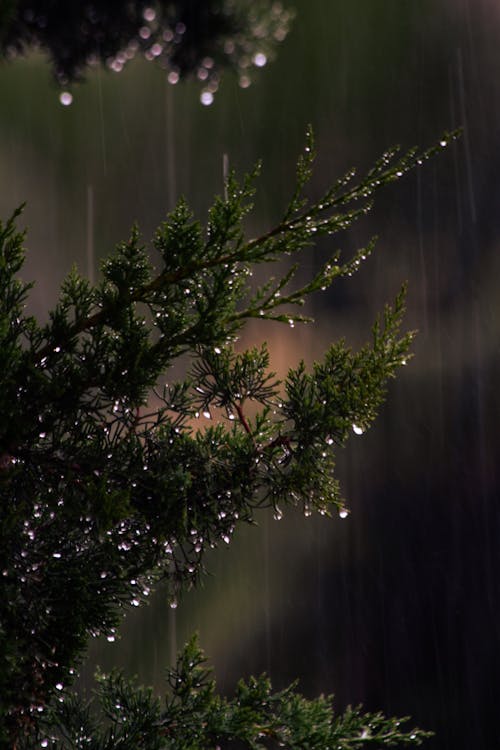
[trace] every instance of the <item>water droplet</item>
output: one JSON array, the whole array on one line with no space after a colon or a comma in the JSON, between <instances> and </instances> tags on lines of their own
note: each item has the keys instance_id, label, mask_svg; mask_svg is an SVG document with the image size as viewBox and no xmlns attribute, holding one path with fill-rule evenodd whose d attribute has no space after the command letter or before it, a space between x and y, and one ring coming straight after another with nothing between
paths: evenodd
<instances>
[{"instance_id":1,"label":"water droplet","mask_svg":"<svg viewBox=\"0 0 500 750\"><path fill-rule=\"evenodd\" d=\"M123 64L120 60L115 59L108 63L108 64L111 69L115 72L120 73L123 68Z\"/></svg>"},{"instance_id":2,"label":"water droplet","mask_svg":"<svg viewBox=\"0 0 500 750\"><path fill-rule=\"evenodd\" d=\"M180 77L179 76L178 72L174 71L171 71L168 75L167 79L170 84L174 85L178 83Z\"/></svg>"},{"instance_id":3,"label":"water droplet","mask_svg":"<svg viewBox=\"0 0 500 750\"><path fill-rule=\"evenodd\" d=\"M178 603L176 599L175 598L170 601L169 605L171 609L176 609L178 605Z\"/></svg>"},{"instance_id":4,"label":"water droplet","mask_svg":"<svg viewBox=\"0 0 500 750\"><path fill-rule=\"evenodd\" d=\"M360 435L363 434L364 430L363 428L353 423L352 427L353 431L356 435Z\"/></svg>"},{"instance_id":5,"label":"water droplet","mask_svg":"<svg viewBox=\"0 0 500 750\"><path fill-rule=\"evenodd\" d=\"M138 607L140 603L138 599L135 598L131 600L131 605L135 607Z\"/></svg>"},{"instance_id":6,"label":"water droplet","mask_svg":"<svg viewBox=\"0 0 500 750\"><path fill-rule=\"evenodd\" d=\"M260 52L259 52L254 55L253 60L254 64L258 67L262 67L266 65L267 61L267 57L264 53Z\"/></svg>"},{"instance_id":7,"label":"water droplet","mask_svg":"<svg viewBox=\"0 0 500 750\"><path fill-rule=\"evenodd\" d=\"M107 641L111 643L114 642L115 642L116 638L114 634L109 634L107 637Z\"/></svg>"},{"instance_id":8,"label":"water droplet","mask_svg":"<svg viewBox=\"0 0 500 750\"><path fill-rule=\"evenodd\" d=\"M211 415L209 410L205 410L204 412L203 410L203 416L207 419L211 419Z\"/></svg>"},{"instance_id":9,"label":"water droplet","mask_svg":"<svg viewBox=\"0 0 500 750\"><path fill-rule=\"evenodd\" d=\"M62 557L61 553L57 552L53 553L52 557L58 559L60 559Z\"/></svg>"},{"instance_id":10,"label":"water droplet","mask_svg":"<svg viewBox=\"0 0 500 750\"><path fill-rule=\"evenodd\" d=\"M341 508L339 511L339 516L342 520L343 519L347 518L349 514L349 510L346 508Z\"/></svg>"},{"instance_id":11,"label":"water droplet","mask_svg":"<svg viewBox=\"0 0 500 750\"><path fill-rule=\"evenodd\" d=\"M329 445L332 445L334 443L334 439L330 436L329 435L326 439L326 443Z\"/></svg>"},{"instance_id":12,"label":"water droplet","mask_svg":"<svg viewBox=\"0 0 500 750\"><path fill-rule=\"evenodd\" d=\"M213 94L209 91L203 91L200 96L200 100L203 105L205 106L209 106L213 103L214 99L214 98Z\"/></svg>"},{"instance_id":13,"label":"water droplet","mask_svg":"<svg viewBox=\"0 0 500 750\"><path fill-rule=\"evenodd\" d=\"M55 686L56 689L60 691L63 690L63 684L59 682Z\"/></svg>"},{"instance_id":14,"label":"water droplet","mask_svg":"<svg viewBox=\"0 0 500 750\"><path fill-rule=\"evenodd\" d=\"M42 739L40 743L41 747L45 747L44 748L48 747L49 742L48 739Z\"/></svg>"},{"instance_id":15,"label":"water droplet","mask_svg":"<svg viewBox=\"0 0 500 750\"><path fill-rule=\"evenodd\" d=\"M214 347L214 352L217 354L221 354L221 349L218 347Z\"/></svg>"},{"instance_id":16,"label":"water droplet","mask_svg":"<svg viewBox=\"0 0 500 750\"><path fill-rule=\"evenodd\" d=\"M156 12L153 8L149 7L148 7L144 9L143 13L143 17L146 21L151 22L155 20L156 16Z\"/></svg>"},{"instance_id":17,"label":"water droplet","mask_svg":"<svg viewBox=\"0 0 500 750\"><path fill-rule=\"evenodd\" d=\"M440 146L444 148L445 147L447 146L447 141L444 139L443 138L440 142Z\"/></svg>"},{"instance_id":18,"label":"water droplet","mask_svg":"<svg viewBox=\"0 0 500 750\"><path fill-rule=\"evenodd\" d=\"M291 328L294 328L295 324L293 319L288 319L288 322Z\"/></svg>"},{"instance_id":19,"label":"water droplet","mask_svg":"<svg viewBox=\"0 0 500 750\"><path fill-rule=\"evenodd\" d=\"M73 97L71 93L67 91L63 91L59 96L59 99L60 103L64 106L70 106L73 100Z\"/></svg>"}]
</instances>

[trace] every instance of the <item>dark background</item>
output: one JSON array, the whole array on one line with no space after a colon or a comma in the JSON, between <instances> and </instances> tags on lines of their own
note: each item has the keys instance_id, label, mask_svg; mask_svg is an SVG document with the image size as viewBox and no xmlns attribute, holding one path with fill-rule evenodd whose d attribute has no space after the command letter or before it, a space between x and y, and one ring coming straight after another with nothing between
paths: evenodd
<instances>
[{"instance_id":1,"label":"dark background","mask_svg":"<svg viewBox=\"0 0 500 750\"><path fill-rule=\"evenodd\" d=\"M497 466L499 406L499 323L500 63L500 5L493 0L293 0L298 16L274 63L265 67L247 91L228 73L211 107L201 107L196 82L167 86L163 72L137 59L120 74L96 70L75 90L73 105L62 108L46 62L39 54L0 67L0 212L3 217L25 199L29 254L25 277L38 279L31 305L41 318L55 301L60 282L75 261L89 275L137 219L146 238L183 193L201 217L221 185L223 152L237 170L248 170L260 156L265 163L255 213L248 226L251 236L276 221L289 196L296 158L303 144L306 123L314 124L319 154L312 190L316 193L350 166L368 167L385 148L395 143L425 146L438 140L443 130L463 125L464 137L425 166L379 196L374 212L345 236L335 238L302 258L305 278L334 246L348 253L378 233L378 248L358 274L311 300L317 325L307 328L252 327L246 342L268 338L274 368L283 373L303 356L309 363L340 335L356 346L367 339L374 316L408 278L408 328L419 328L414 357L391 386L388 401L374 427L363 437L354 436L339 456L338 472L351 513L347 520L305 519L291 512L279 523L263 513L256 528L241 529L230 549L218 550L207 563L213 574L172 613L160 589L146 609L129 613L118 644L95 643L81 683L89 686L96 661L106 668L118 663L161 690L163 673L177 647L197 629L223 689L229 691L238 677L267 670L278 689L298 676L304 694L335 693L337 707L363 702L367 709L413 716L415 723L438 732L429 749L497 749L499 686L499 478Z\"/></svg>"}]
</instances>

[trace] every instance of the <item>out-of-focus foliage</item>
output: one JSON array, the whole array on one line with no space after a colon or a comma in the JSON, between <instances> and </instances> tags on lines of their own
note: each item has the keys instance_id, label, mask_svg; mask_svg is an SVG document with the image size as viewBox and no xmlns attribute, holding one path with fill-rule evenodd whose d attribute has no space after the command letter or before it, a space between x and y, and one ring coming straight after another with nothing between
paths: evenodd
<instances>
[{"instance_id":1,"label":"out-of-focus foliage","mask_svg":"<svg viewBox=\"0 0 500 750\"><path fill-rule=\"evenodd\" d=\"M110 2L103 0L69 2L45 0L20 0L2 5L0 20L0 52L7 59L33 48L40 48L49 55L56 80L62 86L82 78L87 68L99 63L118 73L137 54L156 62L168 72L169 81L174 84L182 77L193 75L199 79L207 96L217 90L222 70L228 67L237 72L244 87L250 84L253 70L263 66L274 56L276 47L287 35L294 14L279 2L211 0L201 3L179 0L168 2L164 0L114 0Z\"/></svg>"},{"instance_id":2,"label":"out-of-focus foliage","mask_svg":"<svg viewBox=\"0 0 500 750\"><path fill-rule=\"evenodd\" d=\"M252 522L255 508L299 505L306 513L346 512L333 471L336 447L345 443L351 429L367 429L384 397L387 381L406 360L412 334L400 334L404 291L373 328L372 344L353 354L342 341L333 345L309 374L302 363L281 384L268 369L269 356L265 346L241 354L234 349L239 332L248 319L273 320L292 325L306 319L293 311L311 294L356 271L368 254L372 243L344 262L335 252L320 271L300 289L290 289L297 266L253 289L252 266L273 262L313 245L318 237L346 229L369 209L372 193L423 162L446 142L421 154L414 149L402 156L392 149L359 181L352 171L312 203L303 196L315 156L311 132L297 169L297 187L280 223L257 238L247 240L243 222L252 206L254 172L241 183L230 173L222 196L216 198L204 229L182 199L156 232L152 244L160 268L154 270L136 229L102 265L102 281L94 287L74 270L63 283L59 303L43 326L24 312L30 286L19 278L24 258L24 234L15 228L19 212L0 227L0 561L2 592L0 599L0 689L4 735L13 741L32 731L48 706L71 682L90 635L104 632L111 640L126 606L139 606L156 580L167 579L172 601L202 573L204 551L223 541L229 544L238 521ZM192 362L183 381L164 384L164 373L183 354ZM200 413L209 421L206 429L195 428Z\"/></svg>"}]
</instances>

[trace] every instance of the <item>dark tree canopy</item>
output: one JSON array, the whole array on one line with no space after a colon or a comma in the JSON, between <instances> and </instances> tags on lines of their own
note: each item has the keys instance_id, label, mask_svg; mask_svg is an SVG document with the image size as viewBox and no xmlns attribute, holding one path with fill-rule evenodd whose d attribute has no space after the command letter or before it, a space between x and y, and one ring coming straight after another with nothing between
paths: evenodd
<instances>
[{"instance_id":1,"label":"dark tree canopy","mask_svg":"<svg viewBox=\"0 0 500 750\"><path fill-rule=\"evenodd\" d=\"M0 53L8 59L33 49L40 49L49 55L54 76L59 86L65 86L84 77L89 66L99 64L118 72L137 54L157 63L167 71L170 82L175 83L179 78L191 75L197 77L205 90L212 94L216 91L222 70L227 67L237 72L242 86L250 85L253 70L262 66L273 57L276 45L286 37L293 14L278 2L215 0L200 2L193 0L71 0L11 0L0 4Z\"/></svg>"}]
</instances>

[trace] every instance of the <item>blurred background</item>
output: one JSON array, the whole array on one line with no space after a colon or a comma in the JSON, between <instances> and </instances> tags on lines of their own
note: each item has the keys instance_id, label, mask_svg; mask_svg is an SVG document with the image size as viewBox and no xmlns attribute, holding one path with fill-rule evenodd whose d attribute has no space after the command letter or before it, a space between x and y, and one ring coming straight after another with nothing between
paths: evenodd
<instances>
[{"instance_id":1,"label":"blurred background","mask_svg":"<svg viewBox=\"0 0 500 750\"><path fill-rule=\"evenodd\" d=\"M288 200L307 122L314 126L319 154L311 190L315 195L351 166L367 169L385 148L394 144L426 146L438 141L443 130L463 125L464 137L430 162L378 196L374 211L348 232L302 256L301 273L308 278L333 248L342 247L346 257L377 233L378 248L357 275L316 296L308 306L317 324L285 330L276 324L251 328L244 343L268 339L273 368L283 374L302 357L310 363L341 335L355 348L368 339L375 314L396 295L404 279L409 281L407 327L419 329L412 360L390 387L388 400L374 426L363 437L354 436L338 457L338 474L351 513L346 520L303 517L290 512L279 522L263 512L256 527L240 529L230 547L215 551L207 561L210 575L172 611L160 587L148 607L128 614L117 643L92 643L80 685L91 688L94 666L121 666L161 692L165 668L192 631L198 631L222 690L230 691L238 677L267 671L278 689L298 677L304 694L334 693L337 709L362 702L367 709L412 716L415 723L438 734L426 746L435 750L500 747L498 719L500 651L500 475L497 467L500 357L499 231L500 167L500 5L494 0L286 0L297 12L291 31L249 88L242 88L236 74L227 72L210 106L202 106L197 81L168 85L164 71L137 58L119 74L98 68L90 72L85 83L72 88L73 104L62 106L45 57L38 53L0 66L0 214L4 219L24 200L29 252L24 279L37 279L30 306L42 320L56 300L60 282L76 261L81 271L97 279L99 263L138 221L146 241L180 195L185 195L200 219L222 185L223 153L241 174L262 157L264 166L254 212L247 227L251 236L276 222Z\"/></svg>"}]
</instances>

